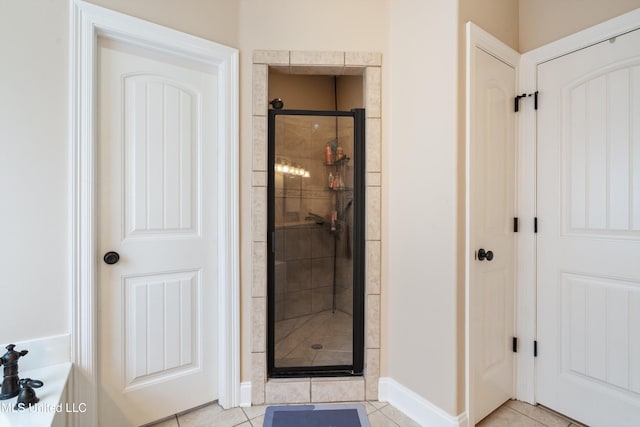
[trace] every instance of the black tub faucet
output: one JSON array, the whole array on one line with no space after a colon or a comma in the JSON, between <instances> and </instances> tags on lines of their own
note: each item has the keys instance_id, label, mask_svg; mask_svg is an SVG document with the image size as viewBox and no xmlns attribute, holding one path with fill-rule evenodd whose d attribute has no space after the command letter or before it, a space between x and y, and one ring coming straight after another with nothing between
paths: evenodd
<instances>
[{"instance_id":1,"label":"black tub faucet","mask_svg":"<svg viewBox=\"0 0 640 427\"><path fill-rule=\"evenodd\" d=\"M6 346L7 351L0 359L0 365L4 365L4 376L1 388L0 400L4 400L9 399L18 395L20 391L18 372L18 359L23 356L25 356L28 352L27 350L17 351L14 350L15 346L13 343Z\"/></svg>"}]
</instances>

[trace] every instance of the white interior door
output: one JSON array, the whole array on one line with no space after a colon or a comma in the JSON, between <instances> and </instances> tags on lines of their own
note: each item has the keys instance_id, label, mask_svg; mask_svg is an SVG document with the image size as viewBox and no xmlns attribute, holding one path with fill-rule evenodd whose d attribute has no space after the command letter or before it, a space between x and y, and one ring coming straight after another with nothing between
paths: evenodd
<instances>
[{"instance_id":1,"label":"white interior door","mask_svg":"<svg viewBox=\"0 0 640 427\"><path fill-rule=\"evenodd\" d=\"M470 380L472 413L471 425L483 418L513 396L514 380L514 358L512 350L512 339L514 335L514 255L515 245L513 228L515 187L515 138L513 102L515 94L515 69L478 48L475 48L475 61L472 90L473 94L471 135L471 142L468 148L469 178L467 184L470 197L468 209L469 267ZM480 248L493 254L493 259L479 257Z\"/></svg>"},{"instance_id":2,"label":"white interior door","mask_svg":"<svg viewBox=\"0 0 640 427\"><path fill-rule=\"evenodd\" d=\"M540 107L537 114L538 152L537 196L539 225L538 232L538 316L537 401L569 416L593 426L640 426L640 31L634 31L537 66Z\"/></svg>"},{"instance_id":3,"label":"white interior door","mask_svg":"<svg viewBox=\"0 0 640 427\"><path fill-rule=\"evenodd\" d=\"M159 419L213 400L217 399L217 267L216 216L217 208L216 155L216 74L204 66L139 47L99 38L98 109L98 225L99 383L99 421L104 426L135 426ZM109 266L101 256L110 251L118 252L120 260Z\"/></svg>"}]
</instances>

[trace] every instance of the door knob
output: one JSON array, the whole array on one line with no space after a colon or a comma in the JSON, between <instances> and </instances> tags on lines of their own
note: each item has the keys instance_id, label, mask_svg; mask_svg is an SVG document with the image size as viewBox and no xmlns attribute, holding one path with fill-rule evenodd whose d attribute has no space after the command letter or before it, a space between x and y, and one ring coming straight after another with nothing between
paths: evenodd
<instances>
[{"instance_id":1,"label":"door knob","mask_svg":"<svg viewBox=\"0 0 640 427\"><path fill-rule=\"evenodd\" d=\"M486 251L482 248L480 248L477 252L477 257L479 261L483 261L485 258L488 262L492 260L494 256L493 252L490 250Z\"/></svg>"},{"instance_id":2,"label":"door knob","mask_svg":"<svg viewBox=\"0 0 640 427\"><path fill-rule=\"evenodd\" d=\"M105 263L111 265L116 263L119 261L120 257L118 253L113 251L108 251L110 252L105 253L103 259Z\"/></svg>"}]
</instances>

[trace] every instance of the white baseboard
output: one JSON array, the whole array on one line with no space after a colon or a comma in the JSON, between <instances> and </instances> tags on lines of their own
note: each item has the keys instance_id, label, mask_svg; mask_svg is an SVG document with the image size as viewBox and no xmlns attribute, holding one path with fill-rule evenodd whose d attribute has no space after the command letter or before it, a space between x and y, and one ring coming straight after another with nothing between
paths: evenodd
<instances>
[{"instance_id":1,"label":"white baseboard","mask_svg":"<svg viewBox=\"0 0 640 427\"><path fill-rule=\"evenodd\" d=\"M379 378L379 400L388 402L418 423L423 426L436 427L468 427L468 421L466 413L461 414L457 416L453 416L406 387L392 379L392 378Z\"/></svg>"},{"instance_id":2,"label":"white baseboard","mask_svg":"<svg viewBox=\"0 0 640 427\"><path fill-rule=\"evenodd\" d=\"M240 398L239 407L250 407L252 403L252 386L250 381L245 382L240 382Z\"/></svg>"},{"instance_id":3,"label":"white baseboard","mask_svg":"<svg viewBox=\"0 0 640 427\"><path fill-rule=\"evenodd\" d=\"M30 340L13 342L16 351L28 350L28 354L20 358L19 363L19 370L24 371L38 369L71 361L70 334L63 334ZM2 343L1 353L4 353L4 349L9 343Z\"/></svg>"}]
</instances>

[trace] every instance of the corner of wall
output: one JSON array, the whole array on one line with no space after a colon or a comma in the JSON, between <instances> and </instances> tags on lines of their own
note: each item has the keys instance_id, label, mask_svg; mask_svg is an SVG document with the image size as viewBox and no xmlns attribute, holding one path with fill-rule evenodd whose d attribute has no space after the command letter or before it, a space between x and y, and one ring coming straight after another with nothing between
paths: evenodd
<instances>
[{"instance_id":1,"label":"corner of wall","mask_svg":"<svg viewBox=\"0 0 640 427\"><path fill-rule=\"evenodd\" d=\"M421 425L433 427L468 427L468 420L466 411L454 417L439 407L393 379L388 377L382 377L379 381L379 400L388 402Z\"/></svg>"}]
</instances>

